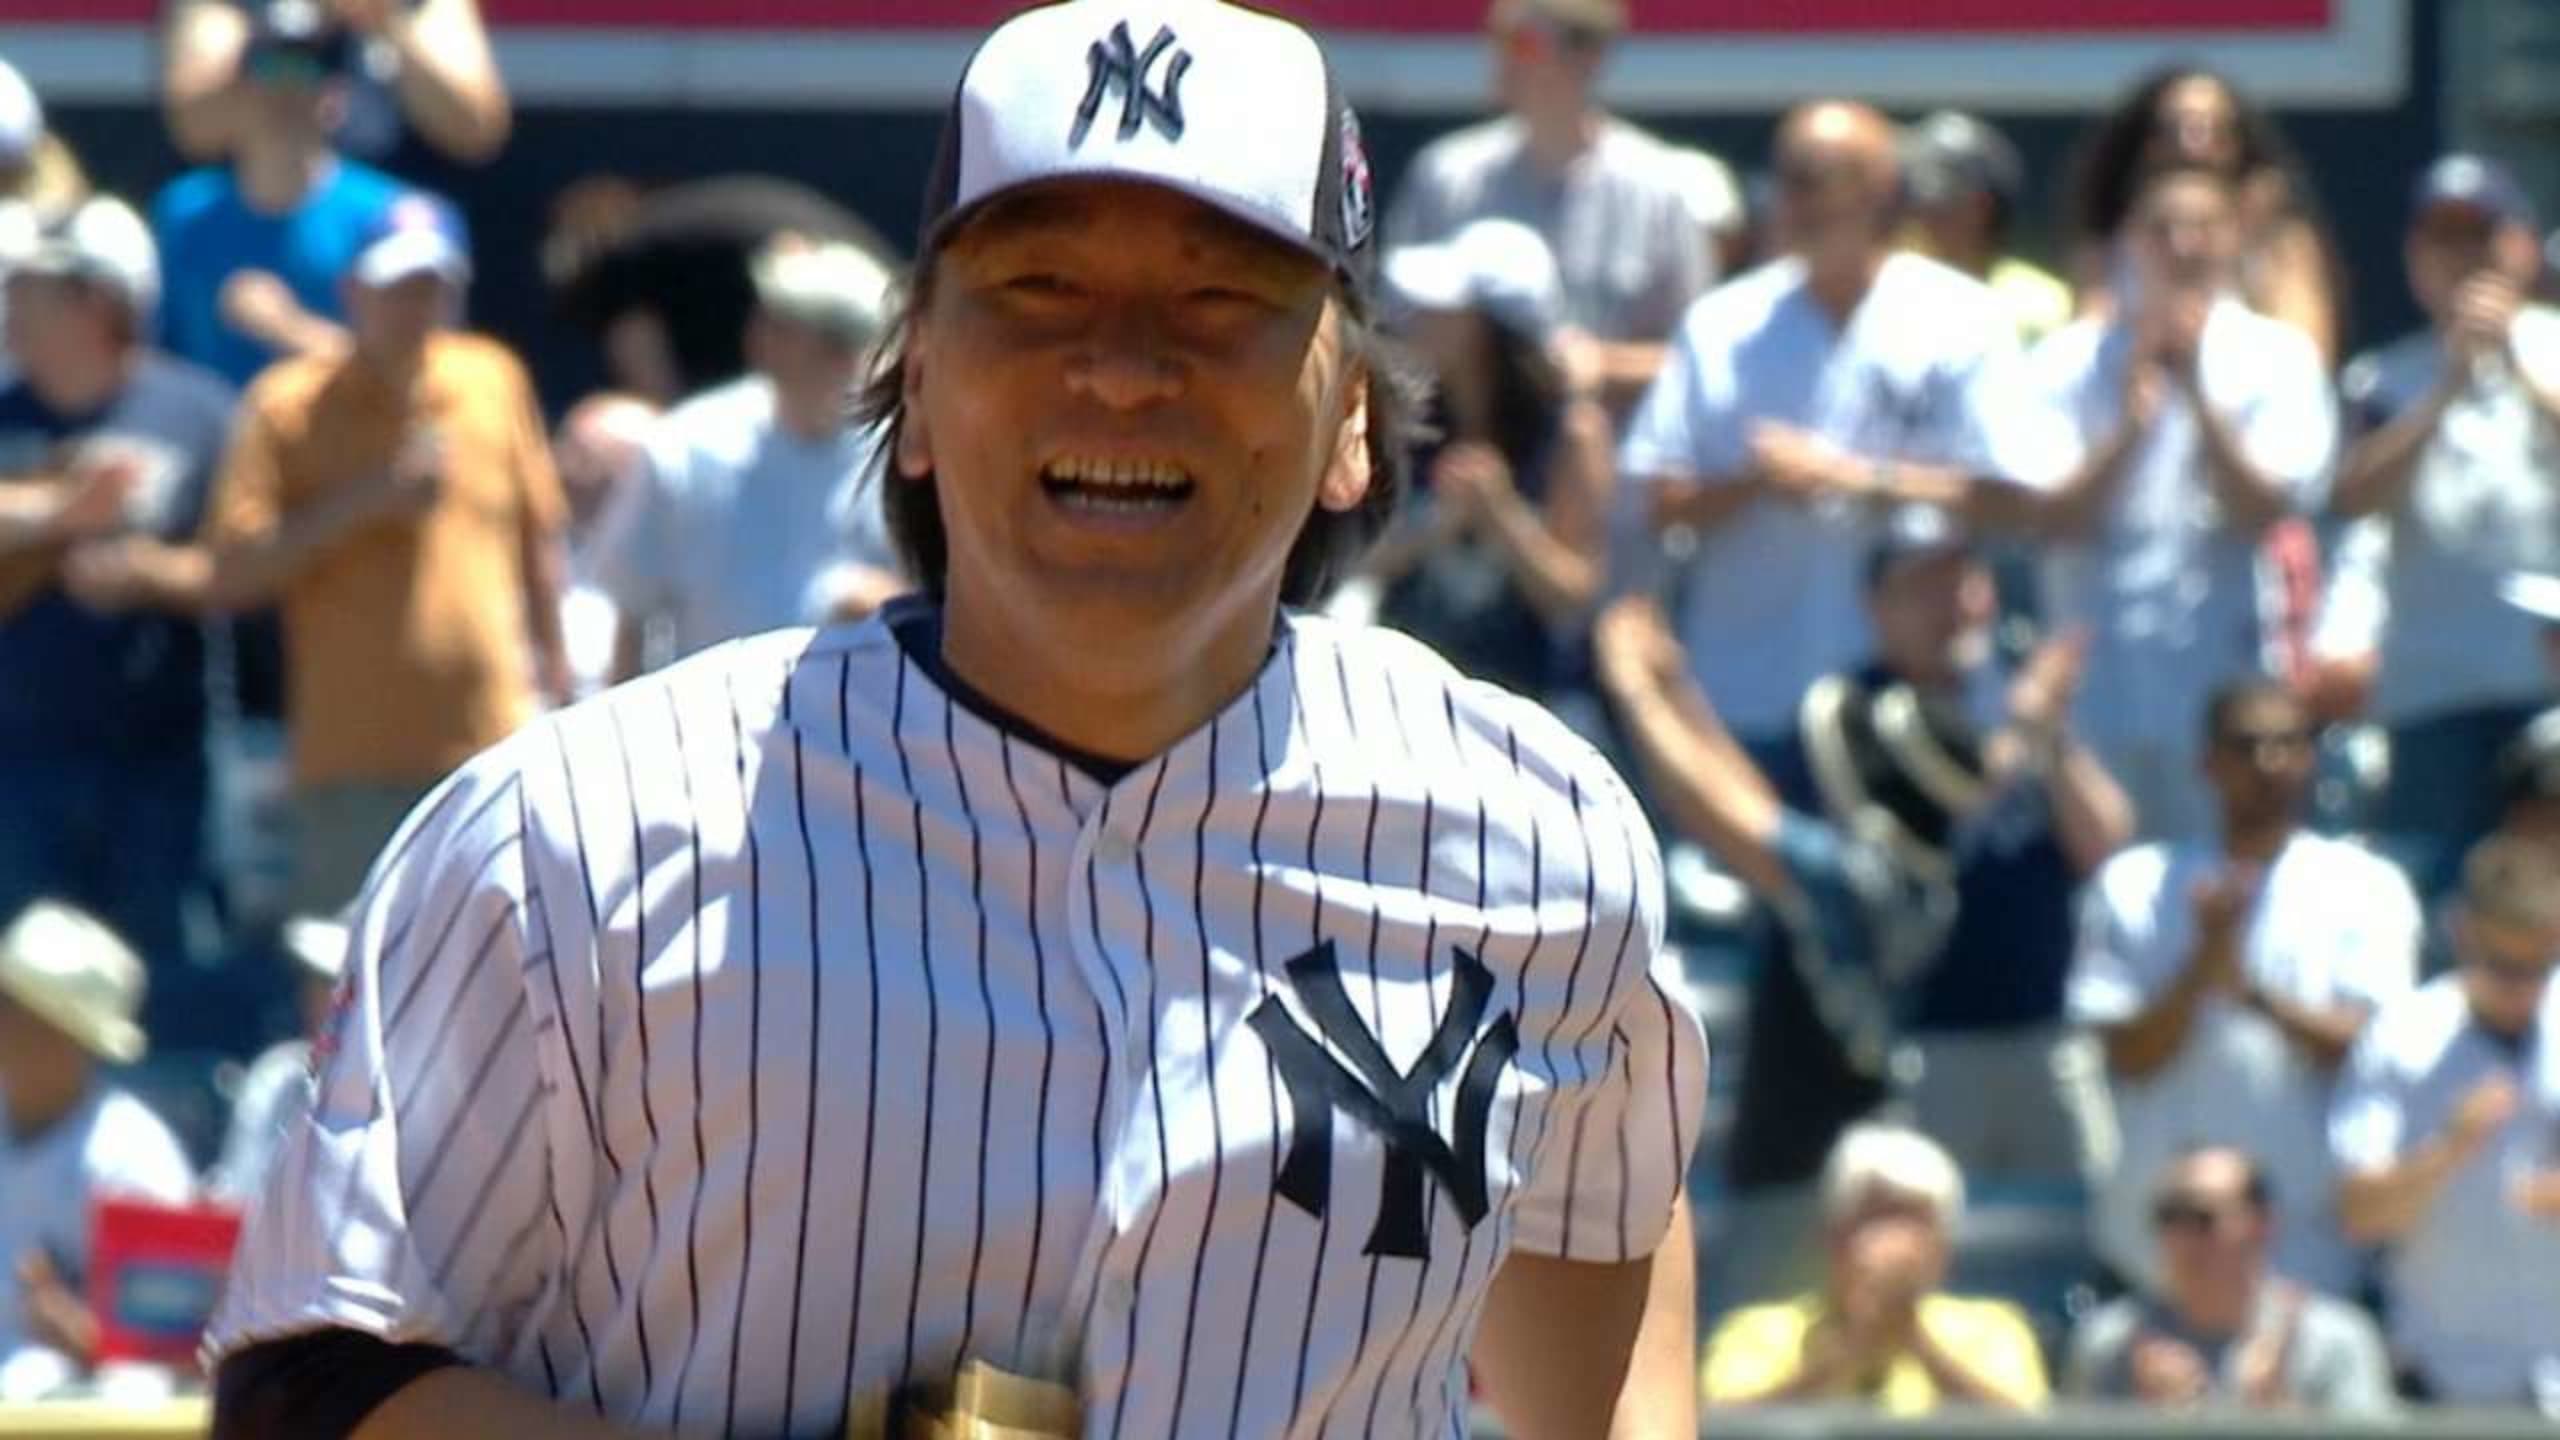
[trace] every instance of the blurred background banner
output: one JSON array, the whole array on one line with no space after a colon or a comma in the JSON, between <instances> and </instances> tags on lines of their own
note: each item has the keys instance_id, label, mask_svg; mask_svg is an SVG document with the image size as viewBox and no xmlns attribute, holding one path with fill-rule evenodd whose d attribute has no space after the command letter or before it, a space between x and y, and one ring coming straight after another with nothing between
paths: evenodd
<instances>
[{"instance_id":1,"label":"blurred background banner","mask_svg":"<svg viewBox=\"0 0 2560 1440\"><path fill-rule=\"evenodd\" d=\"M2374 105L2397 102L2406 86L2406 0L1811 0L1776 6L1737 0L1661 0L1634 6L1636 42L1626 47L1605 86L1615 103L1640 108L1736 112L1768 109L1827 86L1891 104L1963 96L1974 106L2030 111L2081 110L2156 64L2209 50L2233 77L2273 104ZM996 0L490 0L485 8L513 89L522 102L776 108L818 103L891 110L944 101L973 36L1018 5ZM1482 6L1467 0L1288 0L1273 7L1324 28L1351 91L1368 108L1435 110L1467 106L1483 96ZM154 0L12 0L0 25L0 47L50 77L53 95L113 102L151 94Z\"/></svg>"}]
</instances>

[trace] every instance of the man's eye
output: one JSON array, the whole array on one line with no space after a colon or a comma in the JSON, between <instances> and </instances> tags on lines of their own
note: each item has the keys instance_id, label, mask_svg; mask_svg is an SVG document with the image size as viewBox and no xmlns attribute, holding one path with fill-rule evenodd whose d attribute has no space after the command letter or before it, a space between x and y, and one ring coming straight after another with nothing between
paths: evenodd
<instances>
[{"instance_id":1,"label":"man's eye","mask_svg":"<svg viewBox=\"0 0 2560 1440\"><path fill-rule=\"evenodd\" d=\"M1037 296L1065 296L1074 293L1074 287L1062 276L1048 272L1030 272L1011 277L1004 281L1003 288L1012 293Z\"/></svg>"}]
</instances>

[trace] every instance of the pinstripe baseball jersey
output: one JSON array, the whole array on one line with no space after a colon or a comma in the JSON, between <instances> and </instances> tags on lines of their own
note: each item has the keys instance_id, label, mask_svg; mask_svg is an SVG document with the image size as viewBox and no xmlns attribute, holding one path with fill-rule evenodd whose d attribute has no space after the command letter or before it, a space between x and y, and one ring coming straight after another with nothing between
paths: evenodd
<instances>
[{"instance_id":1,"label":"pinstripe baseball jersey","mask_svg":"<svg viewBox=\"0 0 2560 1440\"><path fill-rule=\"evenodd\" d=\"M1464 678L1403 636L1290 617L1251 689L1161 756L1115 775L1077 762L941 678L935 612L911 602L863 625L741 641L542 721L467 767L422 805L373 870L314 1107L251 1221L210 1345L215 1354L322 1326L444 1345L535 1390L686 1435L828 1435L853 1395L945 1376L971 1357L1076 1385L1090 1436L1450 1435L1464 1425L1464 1357L1493 1272L1514 1251L1610 1263L1650 1252L1667 1224L1704 1099L1702 1040L1656 976L1663 903L1655 843L1630 795L1589 749L1536 707Z\"/></svg>"}]
</instances>

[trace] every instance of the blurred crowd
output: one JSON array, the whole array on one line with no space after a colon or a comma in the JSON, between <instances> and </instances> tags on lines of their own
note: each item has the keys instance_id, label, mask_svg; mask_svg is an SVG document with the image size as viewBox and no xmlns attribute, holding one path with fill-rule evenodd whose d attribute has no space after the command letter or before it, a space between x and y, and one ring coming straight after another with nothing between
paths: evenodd
<instances>
[{"instance_id":1,"label":"blurred crowd","mask_svg":"<svg viewBox=\"0 0 2560 1440\"><path fill-rule=\"evenodd\" d=\"M2043 265L2014 249L2032 177L1995 127L1955 111L1898 123L1851 97L1807 100L1741 170L1607 113L1597 82L1627 19L1620 0L1494 0L1494 118L1436 140L1391 190L1379 312L1438 384L1406 511L1330 608L1413 631L1470 671L1548 702L1635 779L1669 852L1681 944L1717 1045L1709 1138L1696 1164L1706 1403L2038 1408L2061 1399L2369 1414L2429 1403L2560 1411L2560 713L2560 324L2533 203L2494 157L2450 153L2407 179L2405 279L2425 328L2346 354L2338 250L2277 123L2209 69L2166 69L2113 100L2077 148L2063 248ZM345 938L332 924L411 805L451 767L548 708L739 634L863 617L903 585L880 520L874 445L846 407L896 303L899 257L859 218L787 182L738 174L648 192L602 177L563 192L540 260L563 313L591 335L611 389L543 398L505 345L461 326L474 258L462 208L362 160L403 129L461 161L495 153L515 123L472 0L176 0L163 59L166 121L195 168L146 199L94 193L35 90L0 63L0 1202L0 1399L80 1385L100 1343L85 1281L94 1196L254 1198L265 1153L300 1112Z\"/></svg>"}]
</instances>

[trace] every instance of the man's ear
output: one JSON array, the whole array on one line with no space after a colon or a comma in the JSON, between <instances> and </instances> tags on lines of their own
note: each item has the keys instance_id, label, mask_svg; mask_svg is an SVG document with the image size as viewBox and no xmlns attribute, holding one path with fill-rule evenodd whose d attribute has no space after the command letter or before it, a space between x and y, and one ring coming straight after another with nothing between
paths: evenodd
<instances>
[{"instance_id":1,"label":"man's ear","mask_svg":"<svg viewBox=\"0 0 2560 1440\"><path fill-rule=\"evenodd\" d=\"M915 326L909 325L901 338L900 371L901 408L892 460L896 475L911 480L927 477L933 470L931 434L922 397L923 376L928 362L927 348L920 343Z\"/></svg>"},{"instance_id":2,"label":"man's ear","mask_svg":"<svg viewBox=\"0 0 2560 1440\"><path fill-rule=\"evenodd\" d=\"M1352 386L1351 398L1336 433L1334 452L1319 483L1317 498L1320 508L1340 513L1357 509L1366 497L1373 478L1369 436L1369 378L1365 366L1357 369L1347 382Z\"/></svg>"}]
</instances>

